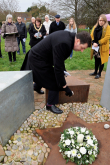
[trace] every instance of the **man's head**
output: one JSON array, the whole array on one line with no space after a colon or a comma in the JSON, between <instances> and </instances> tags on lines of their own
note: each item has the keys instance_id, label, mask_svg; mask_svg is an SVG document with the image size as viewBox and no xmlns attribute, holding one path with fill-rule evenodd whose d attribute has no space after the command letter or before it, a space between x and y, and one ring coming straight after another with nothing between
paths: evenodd
<instances>
[{"instance_id":1,"label":"man's head","mask_svg":"<svg viewBox=\"0 0 110 165\"><path fill-rule=\"evenodd\" d=\"M45 15L45 21L48 22L49 20L49 15Z\"/></svg>"},{"instance_id":2,"label":"man's head","mask_svg":"<svg viewBox=\"0 0 110 165\"><path fill-rule=\"evenodd\" d=\"M19 22L20 24L22 20L21 17L17 17L18 24Z\"/></svg>"},{"instance_id":3,"label":"man's head","mask_svg":"<svg viewBox=\"0 0 110 165\"><path fill-rule=\"evenodd\" d=\"M32 23L35 24L35 17L32 17L31 20Z\"/></svg>"},{"instance_id":4,"label":"man's head","mask_svg":"<svg viewBox=\"0 0 110 165\"><path fill-rule=\"evenodd\" d=\"M77 33L75 37L74 47L73 50L78 51L79 51L83 52L87 47L91 47L91 42L92 42L90 34L87 32L79 32L81 33Z\"/></svg>"},{"instance_id":5,"label":"man's head","mask_svg":"<svg viewBox=\"0 0 110 165\"><path fill-rule=\"evenodd\" d=\"M55 18L56 22L59 22L60 20L60 15L56 15Z\"/></svg>"}]
</instances>

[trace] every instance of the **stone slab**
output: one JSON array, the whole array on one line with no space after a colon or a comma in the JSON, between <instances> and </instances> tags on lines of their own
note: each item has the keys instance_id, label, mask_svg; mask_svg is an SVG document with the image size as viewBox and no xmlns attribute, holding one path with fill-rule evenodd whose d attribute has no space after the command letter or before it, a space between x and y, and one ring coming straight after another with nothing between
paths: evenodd
<instances>
[{"instance_id":1,"label":"stone slab","mask_svg":"<svg viewBox=\"0 0 110 165\"><path fill-rule=\"evenodd\" d=\"M75 94L71 97L69 97L65 95L65 91L60 91L59 94L59 104L67 103L78 102L83 102L81 103L87 102L88 98L89 90L90 85L83 81L78 79L73 76L68 76L66 79L67 84L69 87L74 93ZM47 104L48 96L48 91L46 88L46 102Z\"/></svg>"},{"instance_id":2,"label":"stone slab","mask_svg":"<svg viewBox=\"0 0 110 165\"><path fill-rule=\"evenodd\" d=\"M2 138L3 144L1 145L5 145L10 138L11 135L16 131L35 109L34 104L33 82L32 76L32 72L30 71L13 71L9 72L0 72L0 137Z\"/></svg>"},{"instance_id":3,"label":"stone slab","mask_svg":"<svg viewBox=\"0 0 110 165\"><path fill-rule=\"evenodd\" d=\"M73 126L73 127L78 126L83 127L87 127L88 129L92 129L93 134L95 135L98 140L99 144L99 148L100 152L97 158L93 164L94 165L109 165L110 163L110 155L109 157L110 149L110 129L106 130L104 128L104 124L110 124L110 122L97 123L89 124L84 121L75 115L71 112L70 112L67 119L64 123L62 127L58 128L49 128L41 130L40 129L36 129L36 131L43 139L51 149L49 156L46 161L45 165L53 165L53 161L55 165L66 165L66 164L66 162L63 158L61 154L60 152L59 154L59 149L58 144L60 140L61 132L65 131L63 130L69 128ZM69 162L67 165L76 165L75 163Z\"/></svg>"},{"instance_id":4,"label":"stone slab","mask_svg":"<svg viewBox=\"0 0 110 165\"><path fill-rule=\"evenodd\" d=\"M102 107L106 107L109 111L110 109L110 55L109 57L107 67L105 78L103 87L101 99L100 104Z\"/></svg>"}]
</instances>

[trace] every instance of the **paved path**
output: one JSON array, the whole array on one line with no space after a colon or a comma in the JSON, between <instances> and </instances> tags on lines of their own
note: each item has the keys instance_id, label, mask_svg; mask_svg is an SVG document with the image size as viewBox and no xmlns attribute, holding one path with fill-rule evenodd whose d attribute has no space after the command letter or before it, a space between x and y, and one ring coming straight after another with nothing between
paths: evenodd
<instances>
[{"instance_id":1,"label":"paved path","mask_svg":"<svg viewBox=\"0 0 110 165\"><path fill-rule=\"evenodd\" d=\"M90 84L90 88L89 93L88 102L92 104L99 104L100 102L102 91L104 82L105 74L107 72L103 71L102 74L101 78L97 79L94 79L94 76L88 76L90 75L88 74L93 72L93 70L76 70L74 71L69 71L69 73L73 76L74 76L79 79L84 81L89 84ZM43 95L41 95L36 92L34 92L35 102L35 108L36 110L41 109L45 106L45 94ZM44 91L46 90L44 89L43 89Z\"/></svg>"}]
</instances>

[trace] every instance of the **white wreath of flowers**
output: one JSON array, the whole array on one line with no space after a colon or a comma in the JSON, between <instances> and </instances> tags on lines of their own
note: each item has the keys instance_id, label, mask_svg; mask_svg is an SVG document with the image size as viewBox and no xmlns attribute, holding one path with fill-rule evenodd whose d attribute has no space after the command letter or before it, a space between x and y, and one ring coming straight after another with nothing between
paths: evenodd
<instances>
[{"instance_id":1,"label":"white wreath of flowers","mask_svg":"<svg viewBox=\"0 0 110 165\"><path fill-rule=\"evenodd\" d=\"M60 139L61 137L59 144L60 149L59 151L63 156L64 159L66 159L66 163L70 161L73 162L74 162L78 165L85 165L92 164L95 160L96 159L98 154L99 154L98 141L95 136L96 135L93 135L92 131L87 129L88 128L82 127L72 127L68 129L65 129L63 133L62 132Z\"/></svg>"}]
</instances>

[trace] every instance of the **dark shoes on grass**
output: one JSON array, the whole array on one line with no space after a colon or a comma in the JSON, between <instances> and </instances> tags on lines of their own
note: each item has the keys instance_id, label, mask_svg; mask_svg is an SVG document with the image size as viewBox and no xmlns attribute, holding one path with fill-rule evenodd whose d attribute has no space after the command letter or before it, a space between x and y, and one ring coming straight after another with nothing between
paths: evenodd
<instances>
[{"instance_id":1,"label":"dark shoes on grass","mask_svg":"<svg viewBox=\"0 0 110 165\"><path fill-rule=\"evenodd\" d=\"M97 74L95 77L95 79L98 79L102 76L98 74Z\"/></svg>"},{"instance_id":2,"label":"dark shoes on grass","mask_svg":"<svg viewBox=\"0 0 110 165\"><path fill-rule=\"evenodd\" d=\"M94 72L89 74L91 76L95 76L95 79L99 79L101 76L102 75L95 73L97 72Z\"/></svg>"},{"instance_id":3,"label":"dark shoes on grass","mask_svg":"<svg viewBox=\"0 0 110 165\"><path fill-rule=\"evenodd\" d=\"M94 72L89 74L90 76L94 76L98 74Z\"/></svg>"}]
</instances>

